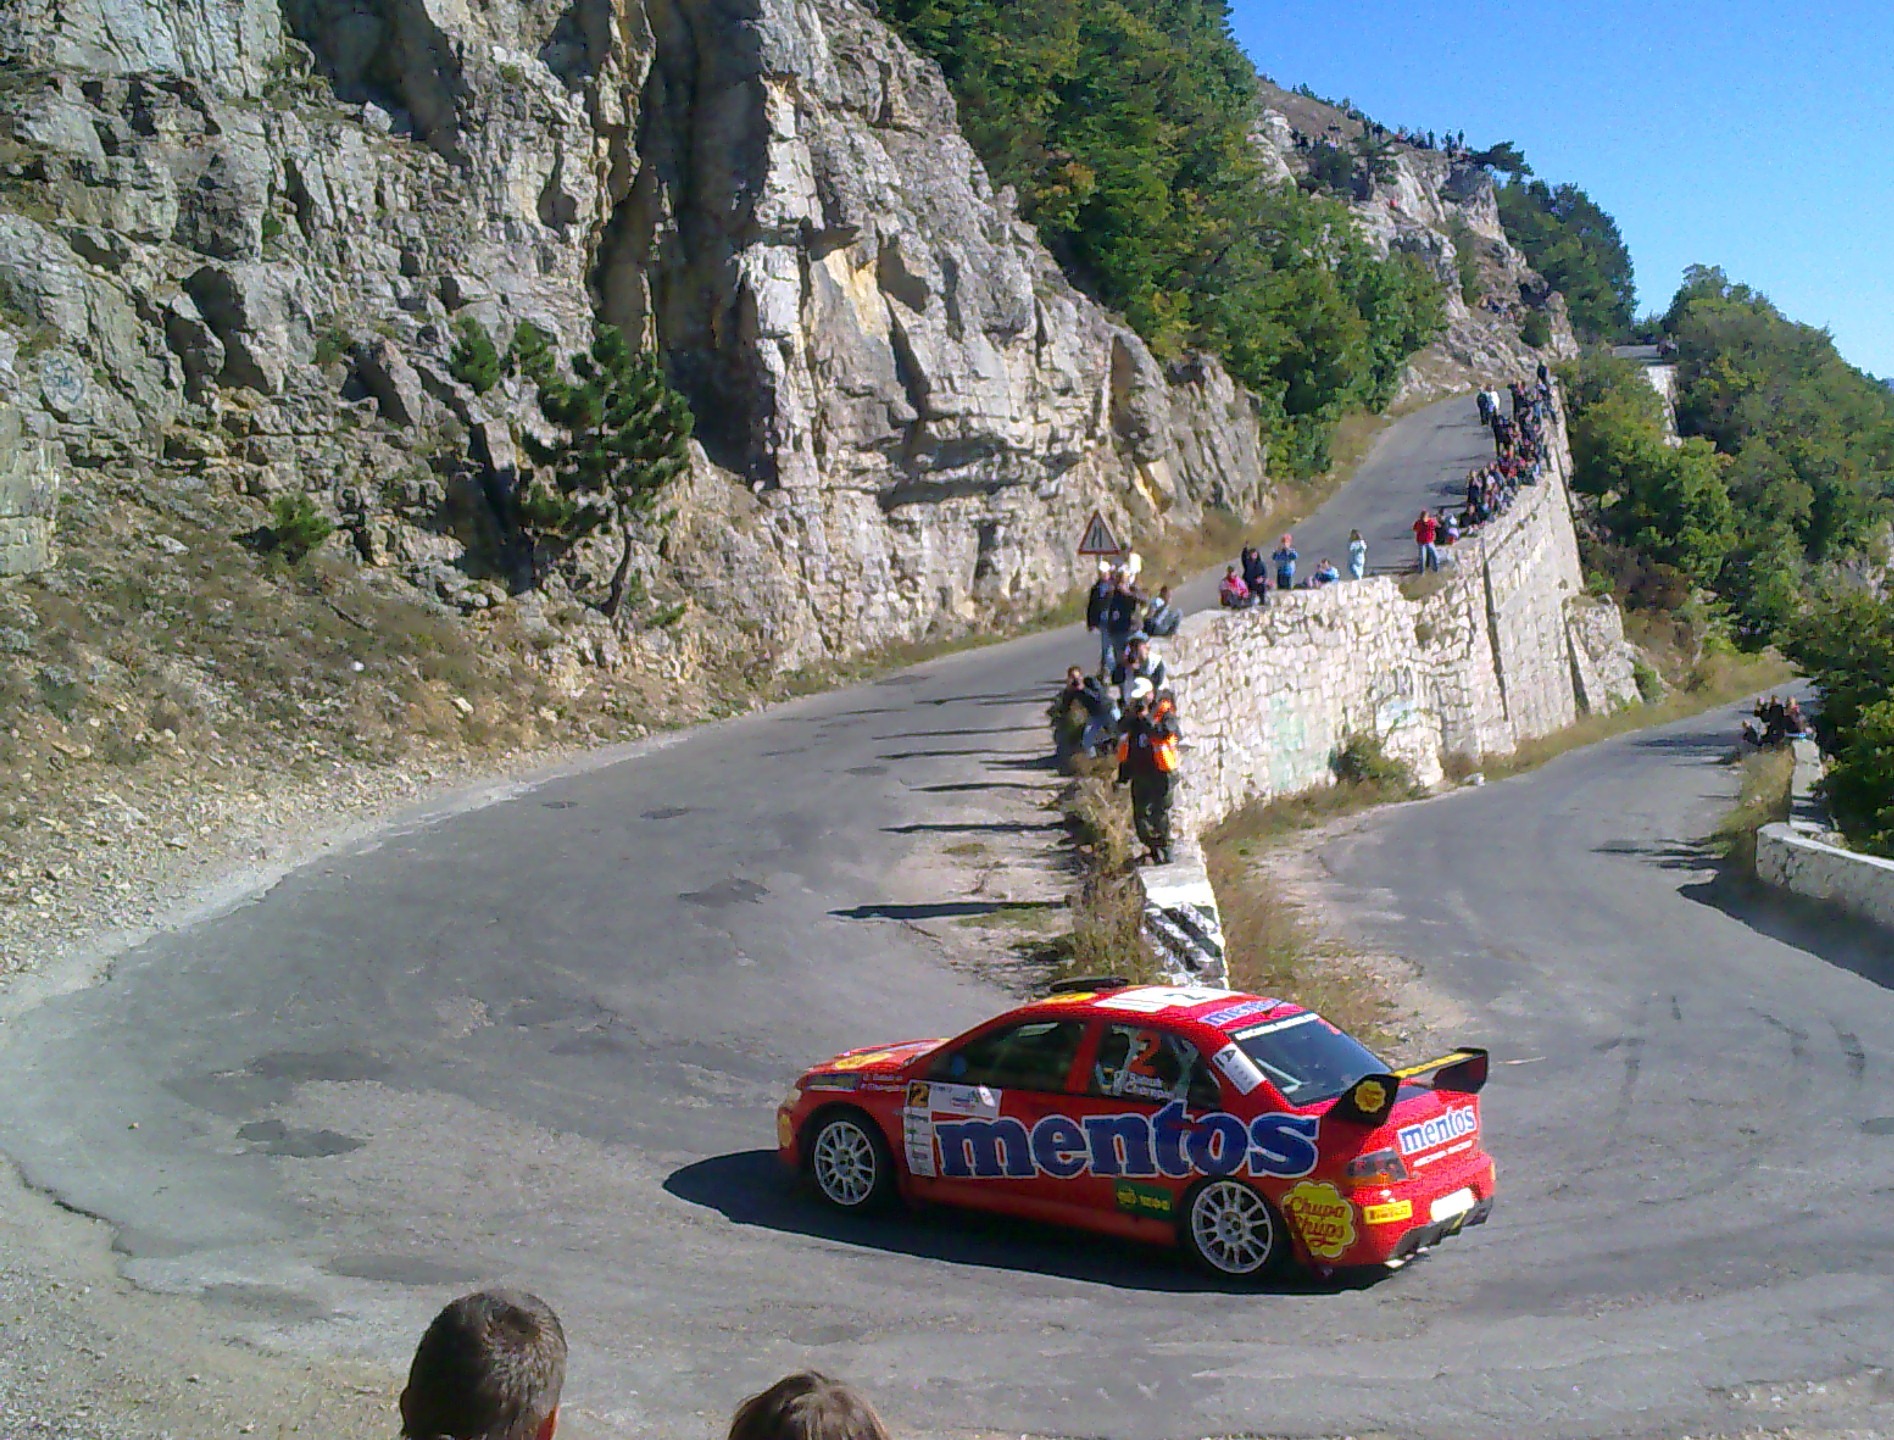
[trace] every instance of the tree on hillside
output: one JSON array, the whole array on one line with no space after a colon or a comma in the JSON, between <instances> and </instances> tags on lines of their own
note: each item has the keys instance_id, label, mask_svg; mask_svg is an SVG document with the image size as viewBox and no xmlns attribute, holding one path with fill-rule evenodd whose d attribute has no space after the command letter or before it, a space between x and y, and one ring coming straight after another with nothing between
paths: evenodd
<instances>
[{"instance_id":1,"label":"tree on hillside","mask_svg":"<svg viewBox=\"0 0 1894 1440\"><path fill-rule=\"evenodd\" d=\"M1022 211L1077 285L1121 314L1162 359L1207 349L1259 397L1273 465L1290 474L1325 465L1329 430L1347 408L1385 403L1386 352L1426 342L1440 325L1437 285L1422 269L1368 252L1351 215L1328 195L1350 196L1390 162L1371 139L1366 159L1352 146L1310 145L1310 195L1272 183L1254 144L1258 76L1231 34L1223 0L884 0L879 13L940 65L958 101L961 124L997 184L1014 186ZM1363 272L1384 264L1388 273L1368 284Z\"/></svg>"},{"instance_id":2,"label":"tree on hillside","mask_svg":"<svg viewBox=\"0 0 1894 1440\"><path fill-rule=\"evenodd\" d=\"M1509 176L1516 182L1532 176L1534 172L1521 151L1513 142L1504 141L1485 150L1472 153L1467 157L1470 163L1498 174Z\"/></svg>"},{"instance_id":3,"label":"tree on hillside","mask_svg":"<svg viewBox=\"0 0 1894 1440\"><path fill-rule=\"evenodd\" d=\"M1792 528L1806 561L1818 563L1856 554L1894 510L1894 395L1840 357L1827 331L1790 321L1762 294L1730 280L1719 268L1698 266L1689 270L1663 322L1678 362L1678 422L1683 433L1703 436L1732 458L1731 484L1740 506Z\"/></svg>"},{"instance_id":4,"label":"tree on hillside","mask_svg":"<svg viewBox=\"0 0 1894 1440\"><path fill-rule=\"evenodd\" d=\"M599 326L589 351L570 357L571 380L562 379L547 366L540 366L539 409L558 434L550 443L527 437L526 450L539 471L530 477L517 496L520 526L533 538L566 548L608 526L618 531L621 552L601 611L616 618L628 593L634 546L639 526L665 523L658 507L665 487L688 468L692 415L683 397L668 385L659 357L650 349L634 350L616 327Z\"/></svg>"},{"instance_id":5,"label":"tree on hillside","mask_svg":"<svg viewBox=\"0 0 1894 1440\"><path fill-rule=\"evenodd\" d=\"M1614 220L1579 187L1568 184L1550 187L1544 181L1518 179L1498 190L1499 213L1508 236L1540 274L1564 295L1574 327L1585 339L1617 340L1629 334L1632 325L1635 290L1631 257Z\"/></svg>"}]
</instances>

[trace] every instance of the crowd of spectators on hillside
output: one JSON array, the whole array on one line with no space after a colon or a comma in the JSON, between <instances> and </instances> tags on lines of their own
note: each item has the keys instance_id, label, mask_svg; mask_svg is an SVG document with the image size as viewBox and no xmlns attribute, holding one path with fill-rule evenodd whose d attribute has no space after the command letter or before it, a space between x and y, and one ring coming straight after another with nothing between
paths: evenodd
<instances>
[{"instance_id":1,"label":"crowd of spectators on hillside","mask_svg":"<svg viewBox=\"0 0 1894 1440\"><path fill-rule=\"evenodd\" d=\"M447 1305L429 1325L418 1346L398 1404L403 1440L554 1440L569 1350L561 1322L546 1301L525 1292L490 1290L463 1296ZM811 1370L789 1374L737 1406L728 1430L728 1440L888 1440L887 1430L866 1398L850 1386Z\"/></svg>"},{"instance_id":2,"label":"crowd of spectators on hillside","mask_svg":"<svg viewBox=\"0 0 1894 1440\"><path fill-rule=\"evenodd\" d=\"M1166 585L1150 596L1140 584L1142 562L1134 552L1118 563L1101 561L1086 604L1086 626L1099 640L1096 670L1073 665L1048 709L1060 757L1117 755L1120 780L1131 786L1137 834L1148 859L1160 864L1170 857L1170 793L1180 735L1177 707L1164 662L1151 643L1175 634L1183 616ZM1510 404L1496 389L1481 389L1476 400L1482 425L1491 432L1495 459L1468 474L1464 505L1458 509L1422 510L1412 525L1418 571L1438 572L1461 537L1507 511L1521 487L1539 482L1545 455L1545 426L1553 420L1553 391L1547 367L1540 365L1535 384L1517 380L1508 386ZM1326 555L1308 569L1292 533L1283 533L1268 554L1256 544L1245 545L1216 588L1219 606L1237 611L1267 606L1272 593L1318 588L1367 577L1370 546L1357 528L1348 537L1344 570Z\"/></svg>"}]
</instances>

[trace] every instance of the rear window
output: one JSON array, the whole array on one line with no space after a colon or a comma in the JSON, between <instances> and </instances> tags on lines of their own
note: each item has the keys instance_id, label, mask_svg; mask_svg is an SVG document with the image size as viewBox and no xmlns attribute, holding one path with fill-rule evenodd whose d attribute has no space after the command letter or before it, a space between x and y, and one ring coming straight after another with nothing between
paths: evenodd
<instances>
[{"instance_id":1,"label":"rear window","mask_svg":"<svg viewBox=\"0 0 1894 1440\"><path fill-rule=\"evenodd\" d=\"M1333 1098L1365 1075L1386 1069L1369 1050L1310 1011L1237 1031L1232 1038L1290 1103L1302 1105Z\"/></svg>"}]
</instances>

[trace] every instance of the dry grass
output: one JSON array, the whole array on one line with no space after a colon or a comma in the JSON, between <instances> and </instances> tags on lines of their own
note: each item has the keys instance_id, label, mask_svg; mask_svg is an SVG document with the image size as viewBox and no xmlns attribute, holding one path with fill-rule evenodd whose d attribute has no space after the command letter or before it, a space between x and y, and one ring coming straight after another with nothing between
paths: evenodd
<instances>
[{"instance_id":1,"label":"dry grass","mask_svg":"<svg viewBox=\"0 0 1894 1440\"><path fill-rule=\"evenodd\" d=\"M1083 879L1069 906L1071 930L1046 940L1028 940L1019 948L1024 957L1049 969L1049 980L1109 974L1148 984L1164 978L1158 958L1143 934L1143 893L1132 862L1137 846L1127 797L1111 782L1112 768L1080 764L1083 772L1068 785L1057 802L1065 814Z\"/></svg>"},{"instance_id":2,"label":"dry grass","mask_svg":"<svg viewBox=\"0 0 1894 1440\"><path fill-rule=\"evenodd\" d=\"M1384 1044L1389 1038L1396 1010L1384 983L1321 936L1271 877L1264 862L1267 852L1299 833L1412 793L1400 784L1346 782L1242 809L1204 837L1207 866L1221 912L1230 982L1234 988L1290 999L1316 1010L1373 1046Z\"/></svg>"},{"instance_id":3,"label":"dry grass","mask_svg":"<svg viewBox=\"0 0 1894 1440\"><path fill-rule=\"evenodd\" d=\"M1237 989L1291 1000L1319 1012L1375 1049L1390 1041L1397 1009L1383 982L1324 938L1261 866L1234 843L1214 840L1206 846L1208 868L1221 913L1230 986Z\"/></svg>"},{"instance_id":4,"label":"dry grass","mask_svg":"<svg viewBox=\"0 0 1894 1440\"><path fill-rule=\"evenodd\" d=\"M1589 716L1554 734L1525 742L1510 755L1486 758L1484 769L1489 778L1498 779L1532 770L1565 753L1618 735L1681 720L1784 683L1794 675L1788 664L1772 652L1757 656L1713 652L1699 658L1681 685L1655 704L1630 706L1607 714Z\"/></svg>"},{"instance_id":5,"label":"dry grass","mask_svg":"<svg viewBox=\"0 0 1894 1440\"><path fill-rule=\"evenodd\" d=\"M1762 826L1788 819L1791 808L1794 754L1788 746L1752 753L1742 761L1742 776L1738 802L1708 839L1711 844L1747 878L1755 875L1756 833Z\"/></svg>"}]
</instances>

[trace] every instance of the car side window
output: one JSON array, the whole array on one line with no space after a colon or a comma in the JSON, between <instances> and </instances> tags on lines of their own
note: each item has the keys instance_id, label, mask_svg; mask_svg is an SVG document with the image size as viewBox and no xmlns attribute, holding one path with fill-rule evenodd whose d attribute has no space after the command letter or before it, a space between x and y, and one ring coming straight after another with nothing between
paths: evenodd
<instances>
[{"instance_id":1,"label":"car side window","mask_svg":"<svg viewBox=\"0 0 1894 1440\"><path fill-rule=\"evenodd\" d=\"M1071 1020L1036 1020L1008 1026L982 1034L955 1050L931 1068L932 1079L1004 1089L1064 1091L1084 1033L1084 1022Z\"/></svg>"},{"instance_id":2,"label":"car side window","mask_svg":"<svg viewBox=\"0 0 1894 1440\"><path fill-rule=\"evenodd\" d=\"M1099 1097L1135 1099L1160 1104L1182 1099L1194 1109L1221 1109L1222 1097L1217 1080L1195 1045L1181 1034L1146 1026L1118 1023L1105 1026L1089 1079L1088 1092Z\"/></svg>"}]
</instances>

